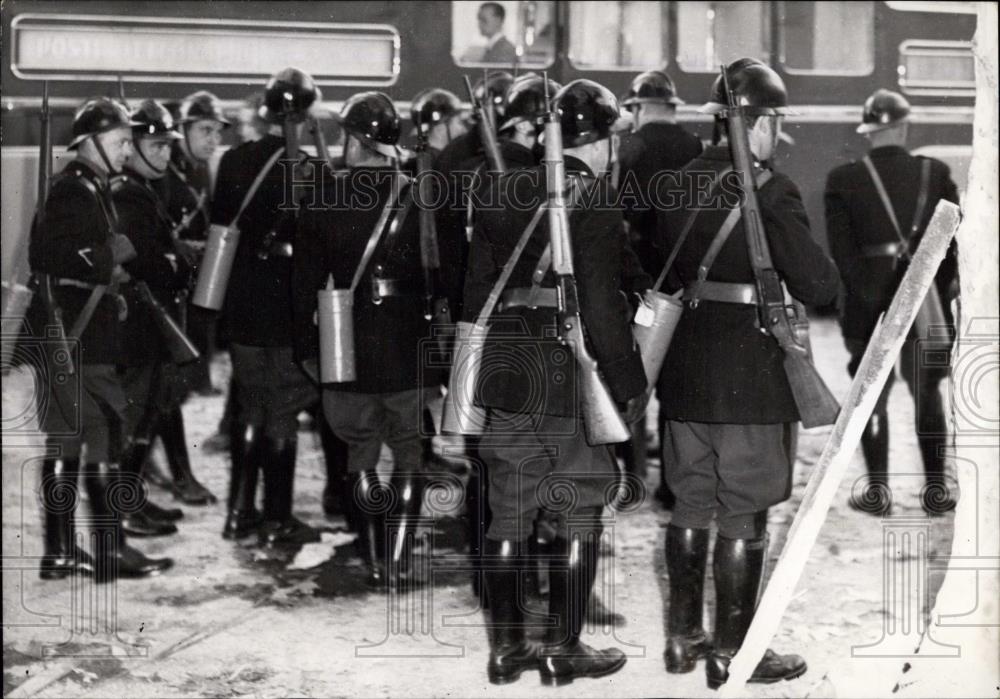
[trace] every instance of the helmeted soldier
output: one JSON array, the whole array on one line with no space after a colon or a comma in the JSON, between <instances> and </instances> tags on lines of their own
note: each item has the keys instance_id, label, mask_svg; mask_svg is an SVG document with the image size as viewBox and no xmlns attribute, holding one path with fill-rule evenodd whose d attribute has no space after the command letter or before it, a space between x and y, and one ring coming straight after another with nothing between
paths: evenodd
<instances>
[{"instance_id":1,"label":"helmeted soldier","mask_svg":"<svg viewBox=\"0 0 1000 699\"><path fill-rule=\"evenodd\" d=\"M400 120L391 100L381 92L364 92L347 99L338 118L345 135L344 156L348 171L326 182L323 197L326 207L303 211L296 238L295 279L297 356L308 364L330 359L319 355L316 321L318 291L327 288L352 291L353 312L347 311L354 337L355 380L323 384L323 412L333 432L347 443L350 484L354 496L360 551L368 569L370 585L406 585L414 583L409 564L414 527L419 516L424 489L425 454L421 437L421 421L426 403L442 381L438 372L421 367L421 344L432 336L424 305L425 279L421 272L420 228L410 180L398 170ZM383 443L391 449L394 463L389 495L383 488L375 471ZM441 280L453 276L442 272Z\"/></svg>"},{"instance_id":2,"label":"helmeted soldier","mask_svg":"<svg viewBox=\"0 0 1000 699\"><path fill-rule=\"evenodd\" d=\"M683 169L679 181L660 184L658 201L697 191L696 177L707 172L713 175L707 201L700 195L683 208L662 208L658 213L657 243L662 254L673 253L683 230L689 230L666 280L670 292L682 289L688 306L676 330L660 376L660 401L672 442L673 458L666 461L667 481L676 498L666 540L666 560L671 583L666 666L669 673L692 672L698 658L707 655L707 683L714 688L727 681L729 662L741 645L755 610L766 551L767 509L789 497L794 456L791 445L799 414L782 366L782 351L772 337L759 332L752 270L742 220L726 220L739 202L734 193L740 191L727 141L721 139ZM758 61L743 59L726 67L729 84L747 110L750 148L758 165L754 172L764 229L775 267L791 296L806 304L826 304L838 293L837 269L811 237L805 209L797 187L787 176L758 166L771 157L776 147L782 116L788 113L787 92L778 74ZM713 565L716 594L715 646L702 628L703 587L711 520L719 521ZM749 679L753 682L772 682L799 676L807 669L803 658L768 651ZM726 134L728 98L720 75L713 87L711 101L701 109L715 115L720 139Z\"/></svg>"},{"instance_id":3,"label":"helmeted soldier","mask_svg":"<svg viewBox=\"0 0 1000 699\"><path fill-rule=\"evenodd\" d=\"M177 253L192 267L198 264L208 229L211 203L209 163L221 142L222 132L230 127L230 121L225 116L218 98L206 91L198 91L184 98L177 111L176 125L181 137L173 141L170 161L163 177L149 181L173 223L171 233ZM215 496L191 477L186 445L183 415L179 406L163 412L154 428L154 436L160 436L171 473L169 478L162 475L151 459L147 460L147 475L172 491L176 499L190 505L206 505L216 502ZM188 304L181 299L183 324L201 353L199 360L180 369L181 378L187 386L203 395L214 395L219 392L212 387L209 366L215 343L218 315Z\"/></svg>"},{"instance_id":4,"label":"helmeted soldier","mask_svg":"<svg viewBox=\"0 0 1000 699\"><path fill-rule=\"evenodd\" d=\"M538 667L545 682L563 684L578 677L610 675L625 664L625 655L618 649L596 650L579 641L582 621L595 578L602 509L618 475L614 461L607 447L590 447L585 440L579 411L575 360L565 347L550 337L557 310L553 272L541 261L549 239L547 219L542 218L516 263L493 315L485 347L477 401L489 414L480 452L489 468L491 519L485 545L484 564L492 625L488 677L492 683L514 682L525 670ZM645 377L629 323L630 310L620 290L624 244L621 210L601 203L614 200L605 175L612 163L611 128L619 116L617 100L607 89L591 81L577 80L563 87L553 98L552 108L558 112L565 149L565 167L571 181L585 191L568 216L573 238L573 257L585 326L600 331L589 334L590 346L613 396L633 419L645 406ZM543 167L487 179L496 205L477 211L465 291L463 319L474 322L535 211L547 198ZM569 510L557 513L557 531L549 560L549 613L557 618L541 650L526 641L518 577L527 568L527 540L539 511L555 508L545 495L548 484L567 480L573 487L573 502ZM518 372L501 370L513 355L523 358Z\"/></svg>"},{"instance_id":5,"label":"helmeted soldier","mask_svg":"<svg viewBox=\"0 0 1000 699\"><path fill-rule=\"evenodd\" d=\"M316 89L310 75L290 67L272 77L266 87L262 115L271 125L271 131L258 141L246 142L226 152L220 163L212 209L212 224L239 227L240 235L223 311L231 321L231 349L236 402L230 437L232 468L228 502L229 511L223 531L224 538L243 538L258 529L259 517L254 505L258 471L264 471L264 507L259 532L261 545L280 545L317 540L318 534L292 515L293 488L297 448L297 415L317 401L317 389L293 359L292 277L295 212L284 207L292 175L291 159L297 162L302 153L286 154L281 125L287 120L298 129L306 111L316 98ZM259 187L251 189L259 177Z\"/></svg>"},{"instance_id":6,"label":"helmeted soldier","mask_svg":"<svg viewBox=\"0 0 1000 699\"><path fill-rule=\"evenodd\" d=\"M548 107L543 77L529 72L511 83L498 110L503 116L497 125L499 150L508 172L537 167L539 160L538 139ZM481 189L486 197L491 184L486 180L499 175L486 167L487 155L481 150L457 166L448 183L453 188L464 186L468 191L465 200L453 193L448 197L448 207L438 211L438 228L461 240L466 240L466 232L471 231L475 213L473 192ZM485 464L478 454L478 436L465 435L466 456L470 465L470 475L466 490L467 519L469 526L470 557L477 569L473 571L472 584L474 594L480 597L482 573L478 569L484 536L489 524L488 477ZM529 601L540 594L537 570L525 576ZM540 537L535 533L528 541L532 554L540 554ZM548 80L548 96L555 95L562 85ZM464 246L463 262L469 259L468 246ZM463 304L457 303L455 307L459 312ZM464 280L465 267L463 263L462 276Z\"/></svg>"},{"instance_id":7,"label":"helmeted soldier","mask_svg":"<svg viewBox=\"0 0 1000 699\"><path fill-rule=\"evenodd\" d=\"M427 88L416 95L411 104L411 120L413 124L414 132L426 139L428 147L437 155L454 140L466 133L467 129L463 116L461 102L455 94L441 88Z\"/></svg>"},{"instance_id":8,"label":"helmeted soldier","mask_svg":"<svg viewBox=\"0 0 1000 699\"><path fill-rule=\"evenodd\" d=\"M619 153L619 190L629 228L630 242L647 273L655 277L662 268L665 259L654 243L656 227L656 208L653 197L658 181L678 171L703 151L701 141L677 123L677 106L684 104L668 74L660 70L642 72L634 78L622 102L633 118L633 131L622 135ZM624 449L626 470L640 475L644 471L646 444L645 424L636 424L633 442ZM658 420L661 451L661 483L656 493L658 499L669 508L672 504L672 496L663 477L665 470L662 465L669 457L670 445L663 418Z\"/></svg>"},{"instance_id":9,"label":"helmeted soldier","mask_svg":"<svg viewBox=\"0 0 1000 699\"><path fill-rule=\"evenodd\" d=\"M156 314L168 314L179 327L192 270L172 236L174 224L153 182L167 175L172 144L181 137L169 112L158 102L146 99L132 113L134 153L123 173L112 180L111 188L119 219L119 230L130 239L137 252L137 258L124 266L131 278L121 289L131 309L123 328L123 353L119 365L127 401L126 430L129 444L122 461L122 471L139 477L158 428L177 413L186 396L187 388L167 348L173 338L163 337L155 318ZM147 501L143 508L125 518L125 532L139 537L173 533L177 530L173 523L183 514L177 509L165 510ZM179 438L170 442L171 458L177 490L192 494L199 490L208 492L192 474L182 420L165 430L165 436L179 430Z\"/></svg>"},{"instance_id":10,"label":"helmeted soldier","mask_svg":"<svg viewBox=\"0 0 1000 699\"><path fill-rule=\"evenodd\" d=\"M117 284L126 277L121 265L135 258L136 252L128 238L116 231L116 218L107 179L120 171L132 148L132 123L124 106L107 98L88 101L74 115L70 147L77 155L52 181L49 195L33 226L29 250L29 261L44 290L36 296L44 319L37 327L63 322L69 341L78 343L80 354L68 353L73 371L60 351L48 353L47 397L39 401L39 413L49 452L57 456L43 460L41 492L45 518L45 551L41 569L42 579L58 579L73 574L93 575L98 581L153 575L173 566L171 559L150 559L126 544L121 525L123 493L138 506L143 495L140 480L122 476L116 463L122 452L125 399L115 367L121 356L121 319L125 309L117 293ZM82 453L86 454L84 478L98 534L94 539L93 558L77 547L74 516Z\"/></svg>"},{"instance_id":11,"label":"helmeted soldier","mask_svg":"<svg viewBox=\"0 0 1000 699\"><path fill-rule=\"evenodd\" d=\"M625 196L627 220L631 228L633 244L648 273L658 275L664 261L652 243L656 226L656 209L650 199L658 177L664 177L661 173L677 171L703 151L701 141L677 123L676 108L684 103L677 94L673 81L664 71L655 70L645 72L635 77L621 105L632 113L634 121L633 131L623 137L619 156L621 165L619 188ZM628 192L640 195L635 199Z\"/></svg>"},{"instance_id":12,"label":"helmeted soldier","mask_svg":"<svg viewBox=\"0 0 1000 699\"><path fill-rule=\"evenodd\" d=\"M839 267L846 292L841 317L842 332L851 357L847 370L854 376L879 318L887 309L938 202L942 199L958 204L958 193L946 164L934 158L912 155L905 149L910 105L900 93L879 89L865 101L858 131L866 136L872 148L863 159L836 167L828 176L825 194L827 231L831 252ZM934 516L955 508L944 479L944 449L947 431L938 383L947 376L948 360L927 361L921 357L921 340L928 341L913 328L900 355L900 368L915 402L916 428L927 483L921 495L923 509ZM891 374L861 440L870 481L863 492L849 501L853 508L880 516L890 511L891 499L888 482L889 433L887 401L894 380ZM955 337L950 302L958 294L956 247L953 243L935 278L934 288L925 303L934 304L940 299L941 333Z\"/></svg>"},{"instance_id":13,"label":"helmeted soldier","mask_svg":"<svg viewBox=\"0 0 1000 699\"><path fill-rule=\"evenodd\" d=\"M459 169L469 160L482 153L483 146L478 129L472 128L454 140L442 151L437 160L436 167L445 177L450 179L450 173ZM494 123L497 127L504 117L504 102L506 93L513 81L512 75L505 71L493 71L477 81L473 87L473 94L477 101L487 106L495 120Z\"/></svg>"}]
</instances>

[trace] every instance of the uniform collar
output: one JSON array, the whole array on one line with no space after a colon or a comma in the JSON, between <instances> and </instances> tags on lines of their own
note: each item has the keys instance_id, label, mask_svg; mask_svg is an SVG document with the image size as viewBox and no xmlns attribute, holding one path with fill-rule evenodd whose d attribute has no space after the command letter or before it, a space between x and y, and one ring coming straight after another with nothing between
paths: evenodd
<instances>
[{"instance_id":1,"label":"uniform collar","mask_svg":"<svg viewBox=\"0 0 1000 699\"><path fill-rule=\"evenodd\" d=\"M108 180L108 174L106 173L94 163L81 155L79 155L71 162L81 174L102 187L106 187Z\"/></svg>"},{"instance_id":2,"label":"uniform collar","mask_svg":"<svg viewBox=\"0 0 1000 699\"><path fill-rule=\"evenodd\" d=\"M869 156L873 158L890 157L902 154L908 154L908 151L904 147L897 145L889 145L871 149L869 152Z\"/></svg>"},{"instance_id":3,"label":"uniform collar","mask_svg":"<svg viewBox=\"0 0 1000 699\"><path fill-rule=\"evenodd\" d=\"M122 175L126 176L134 180L144 186L148 186L149 182L144 176L134 169L126 165L123 171Z\"/></svg>"}]
</instances>

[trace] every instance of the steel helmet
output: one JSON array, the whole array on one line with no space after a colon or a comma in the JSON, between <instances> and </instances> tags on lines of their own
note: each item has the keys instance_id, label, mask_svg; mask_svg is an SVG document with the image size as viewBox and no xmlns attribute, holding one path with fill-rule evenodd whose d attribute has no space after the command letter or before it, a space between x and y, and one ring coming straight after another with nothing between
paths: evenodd
<instances>
[{"instance_id":1,"label":"steel helmet","mask_svg":"<svg viewBox=\"0 0 1000 699\"><path fill-rule=\"evenodd\" d=\"M396 146L399 140L401 131L401 122L391 99L384 93L373 91L354 94L344 104L337 120L347 133L358 138L365 144L378 152L391 157L398 157Z\"/></svg>"},{"instance_id":2,"label":"steel helmet","mask_svg":"<svg viewBox=\"0 0 1000 699\"><path fill-rule=\"evenodd\" d=\"M174 140L180 139L181 135L176 129L174 119L168 110L160 103L152 99L147 99L140 103L131 115L133 126L133 138L159 136Z\"/></svg>"},{"instance_id":3,"label":"steel helmet","mask_svg":"<svg viewBox=\"0 0 1000 699\"><path fill-rule=\"evenodd\" d=\"M611 91L594 81L579 78L569 83L556 93L552 100L552 108L557 114L560 121L564 146L574 147L608 138L612 131L612 127L618 119L620 114L617 99Z\"/></svg>"},{"instance_id":4,"label":"steel helmet","mask_svg":"<svg viewBox=\"0 0 1000 699\"><path fill-rule=\"evenodd\" d=\"M419 132L421 128L425 131L430 130L434 125L447 119L461 111L461 102L455 94L447 90L439 88L429 88L422 91L415 96L411 104L411 117L415 130Z\"/></svg>"},{"instance_id":5,"label":"steel helmet","mask_svg":"<svg viewBox=\"0 0 1000 699\"><path fill-rule=\"evenodd\" d=\"M737 96L741 105L749 108L746 112L750 116L794 114L788 106L787 90L781 78L773 69L756 59L742 57L725 68L730 88ZM699 112L724 116L728 108L728 98L721 75L716 77L712 87L710 101L700 108Z\"/></svg>"},{"instance_id":6,"label":"steel helmet","mask_svg":"<svg viewBox=\"0 0 1000 699\"><path fill-rule=\"evenodd\" d=\"M549 109L545 99L546 94L544 78L534 73L530 73L519 77L514 81L507 92L504 107L505 120L497 131L501 132L512 128L517 124L523 122L530 122L537 127L541 125ZM548 95L550 99L563 87L553 80L548 80Z\"/></svg>"},{"instance_id":7,"label":"steel helmet","mask_svg":"<svg viewBox=\"0 0 1000 699\"><path fill-rule=\"evenodd\" d=\"M675 105L684 104L683 100L678 97L674 83L664 71L653 70L639 74L634 78L626 95L620 104L624 107L629 108L639 104L648 103L668 104Z\"/></svg>"},{"instance_id":8,"label":"steel helmet","mask_svg":"<svg viewBox=\"0 0 1000 699\"><path fill-rule=\"evenodd\" d=\"M507 71L491 71L484 78L480 78L473 87L473 94L478 101L489 100L492 104L494 112L500 117L504 116L505 95L514 81L513 76Z\"/></svg>"},{"instance_id":9,"label":"steel helmet","mask_svg":"<svg viewBox=\"0 0 1000 699\"><path fill-rule=\"evenodd\" d=\"M884 89L879 89L866 100L863 108L862 122L856 129L857 133L865 134L890 127L908 118L910 111L910 104L900 93Z\"/></svg>"},{"instance_id":10,"label":"steel helmet","mask_svg":"<svg viewBox=\"0 0 1000 699\"><path fill-rule=\"evenodd\" d=\"M126 109L120 102L109 98L99 98L86 101L74 115L72 126L72 140L67 149L76 149L83 141L92 136L119 128L135 126Z\"/></svg>"},{"instance_id":11,"label":"steel helmet","mask_svg":"<svg viewBox=\"0 0 1000 699\"><path fill-rule=\"evenodd\" d=\"M318 91L311 76L303 71L293 67L289 67L280 71L270 78L265 88L264 97L264 105L260 111L260 117L271 123L280 124L288 120L298 122L304 120L309 109L318 97Z\"/></svg>"},{"instance_id":12,"label":"steel helmet","mask_svg":"<svg viewBox=\"0 0 1000 699\"><path fill-rule=\"evenodd\" d=\"M220 102L215 95L207 91L198 91L186 97L182 102L178 111L178 124L186 124L202 120L211 120L219 122L225 127L230 126L230 121L225 118Z\"/></svg>"}]
</instances>

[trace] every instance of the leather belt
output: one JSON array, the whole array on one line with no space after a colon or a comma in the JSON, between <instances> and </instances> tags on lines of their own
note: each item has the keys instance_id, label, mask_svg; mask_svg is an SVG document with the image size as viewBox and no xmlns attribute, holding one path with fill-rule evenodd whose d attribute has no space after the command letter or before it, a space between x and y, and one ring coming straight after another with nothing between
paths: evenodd
<instances>
[{"instance_id":1,"label":"leather belt","mask_svg":"<svg viewBox=\"0 0 1000 699\"><path fill-rule=\"evenodd\" d=\"M377 298L390 297L413 296L420 296L422 291L417 284L394 279L374 278L372 282L373 295Z\"/></svg>"},{"instance_id":2,"label":"leather belt","mask_svg":"<svg viewBox=\"0 0 1000 699\"><path fill-rule=\"evenodd\" d=\"M558 293L556 288L548 287L520 287L505 290L501 296L496 310L500 311L510 308L520 307L537 308L541 307L548 308L558 308Z\"/></svg>"},{"instance_id":3,"label":"leather belt","mask_svg":"<svg viewBox=\"0 0 1000 699\"><path fill-rule=\"evenodd\" d=\"M861 247L861 253L863 257L898 257L906 252L906 246L900 242L896 241L874 245L866 245Z\"/></svg>"},{"instance_id":4,"label":"leather belt","mask_svg":"<svg viewBox=\"0 0 1000 699\"><path fill-rule=\"evenodd\" d=\"M62 287L73 287L88 290L94 290L97 285L70 278L55 278L56 285Z\"/></svg>"},{"instance_id":5,"label":"leather belt","mask_svg":"<svg viewBox=\"0 0 1000 699\"><path fill-rule=\"evenodd\" d=\"M704 280L696 283L685 289L683 296L683 300L691 300L695 298L699 301L711 301L727 303L750 305L757 305L757 292L754 284L744 283L728 283Z\"/></svg>"}]
</instances>

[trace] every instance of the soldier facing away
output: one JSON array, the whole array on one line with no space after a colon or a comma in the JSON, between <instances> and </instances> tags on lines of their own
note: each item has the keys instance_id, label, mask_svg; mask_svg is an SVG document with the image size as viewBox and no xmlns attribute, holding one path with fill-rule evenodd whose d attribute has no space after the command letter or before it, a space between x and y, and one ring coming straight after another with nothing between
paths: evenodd
<instances>
[{"instance_id":1,"label":"soldier facing away","mask_svg":"<svg viewBox=\"0 0 1000 699\"><path fill-rule=\"evenodd\" d=\"M410 568L411 547L425 489L426 453L422 443L421 427L426 401L439 390L441 372L421 367L421 344L431 337L431 325L424 308L425 280L421 267L419 223L410 180L398 168L400 121L391 100L381 92L355 94L345 103L338 120L346 133L344 151L347 171L325 182L323 201L330 205L303 211L296 238L295 278L297 359L310 364L330 362L331 358L320 354L316 320L318 291L330 287L349 291L353 306L346 315L353 331L355 379L328 383L323 385L323 413L334 433L348 444L349 485L355 500L354 523L359 533L360 552L367 567L368 583L374 586L406 586L416 583ZM383 443L392 451L394 467L387 491L375 471ZM442 281L454 275L442 272Z\"/></svg>"},{"instance_id":2,"label":"soldier facing away","mask_svg":"<svg viewBox=\"0 0 1000 699\"><path fill-rule=\"evenodd\" d=\"M666 561L671 585L665 660L668 673L692 672L698 659L705 656L708 686L715 688L727 681L729 663L741 645L754 613L766 552L768 508L790 497L793 431L800 416L783 369L783 352L773 337L763 334L758 327L755 285L742 221L737 221L727 237L718 236L730 211L740 202L724 194L740 190L723 181L732 174L732 158L726 141L711 146L683 169L680 181L660 186L660 202L695 190L696 175L711 173L714 191L707 206L695 208L695 204L659 212L657 242L662 253L672 252L686 226L691 227L666 280L669 291L683 290L688 306L679 322L661 372L660 395L674 454L665 464L667 482L676 499L666 538ZM803 303L824 304L834 299L838 288L837 268L810 236L808 219L797 186L785 175L757 167L755 174L764 230L775 267L790 294ZM747 107L752 155L758 163L771 157L777 143L782 115L789 112L784 84L772 69L752 59L742 59L726 68L731 87ZM797 655L779 655L769 650L753 673L750 682L770 682L797 677L806 671L805 661ZM715 639L711 641L702 627L703 589L711 520L719 521L713 563L716 597ZM726 133L728 98L720 77L714 85L712 100L702 110L715 114L718 134Z\"/></svg>"},{"instance_id":3,"label":"soldier facing away","mask_svg":"<svg viewBox=\"0 0 1000 699\"><path fill-rule=\"evenodd\" d=\"M905 148L910 107L902 94L880 89L866 101L858 131L867 137L872 147L864 159L835 168L828 176L825 195L827 227L830 249L840 269L845 292L840 326L851 358L847 370L854 377L880 315L886 311L907 268L909 257L917 247L939 200L958 203L958 193L947 166L939 160L910 154ZM915 403L916 429L927 481L920 497L924 511L935 516L956 507L944 481L944 450L947 432L939 382L948 375L949 359L928 362L921 354L921 342L931 338L919 337L915 325L900 354L900 368ZM868 484L861 495L848 501L853 508L879 516L889 513L892 499L888 484L889 431L887 401L895 376L891 374L860 440L868 471ZM958 295L957 248L953 242L924 304L940 302L938 333L954 338L950 301Z\"/></svg>"},{"instance_id":4,"label":"soldier facing away","mask_svg":"<svg viewBox=\"0 0 1000 699\"><path fill-rule=\"evenodd\" d=\"M618 474L609 448L588 446L579 410L575 361L567 348L552 338L557 309L553 272L541 262L548 239L548 223L543 216L515 266L494 314L485 349L477 402L487 409L488 418L480 452L489 469L491 520L485 544L484 561L491 619L489 681L498 684L516 681L525 670L538 668L545 683L564 684L580 677L599 677L618 671L627 660L620 649L595 650L580 640L583 618L595 579L602 509ZM578 80L562 88L553 99L565 145L565 170L586 194L568 217L573 236L573 257L585 325L595 330L590 336L591 347L612 395L633 419L645 408L645 377L629 324L630 307L620 293L624 244L621 210L592 203L610 201L606 173L611 165L610 128L619 116L617 101L607 89L590 81ZM534 168L490 179L496 205L477 213L464 297L463 319L474 322L537 207L546 197L544 169ZM527 567L527 540L539 511L553 506L545 492L554 479L570 481L575 495L572 510L559 513L558 529L549 560L549 613L556 618L541 649L526 641L525 621L518 580ZM520 371L505 371L501 368L520 356L525 363Z\"/></svg>"},{"instance_id":5,"label":"soldier facing away","mask_svg":"<svg viewBox=\"0 0 1000 699\"><path fill-rule=\"evenodd\" d=\"M223 310L231 320L231 352L236 402L230 436L231 476L224 538L242 538L258 531L260 544L267 546L304 543L318 540L318 534L292 514L294 476L296 467L298 414L316 403L317 389L293 358L292 263L296 211L283 205L291 201L285 164L300 157L300 153L286 154L281 128L286 119L296 120L316 100L316 89L310 76L290 67L273 76L266 87L264 116L271 125L271 131L259 140L241 144L225 153L220 163L212 209L212 224L237 227L241 230ZM261 514L254 508L258 473L264 476L264 508ZM260 183L255 192L252 184L260 177Z\"/></svg>"}]
</instances>

